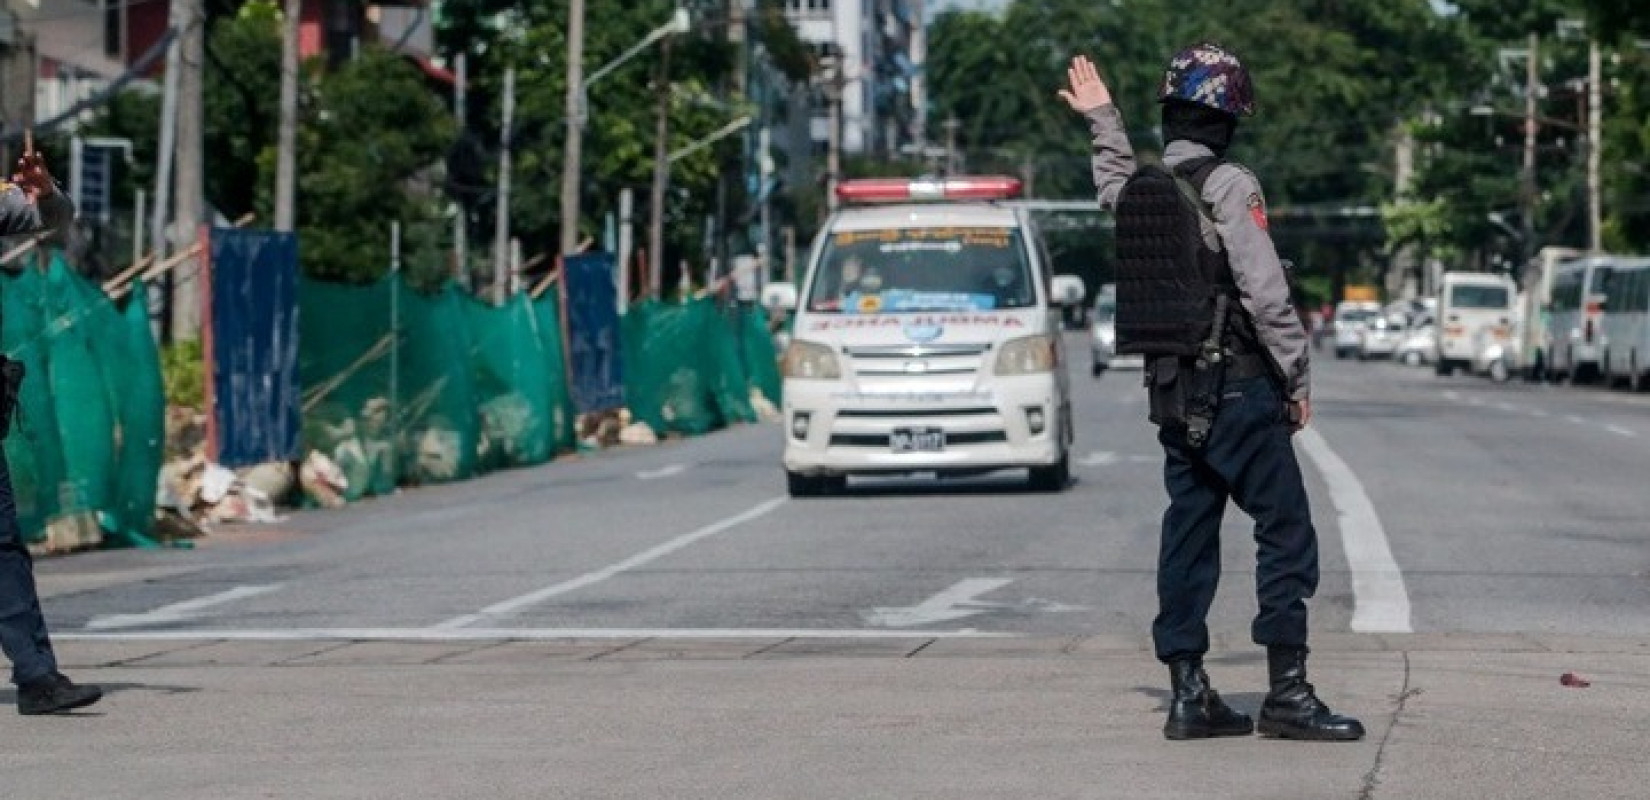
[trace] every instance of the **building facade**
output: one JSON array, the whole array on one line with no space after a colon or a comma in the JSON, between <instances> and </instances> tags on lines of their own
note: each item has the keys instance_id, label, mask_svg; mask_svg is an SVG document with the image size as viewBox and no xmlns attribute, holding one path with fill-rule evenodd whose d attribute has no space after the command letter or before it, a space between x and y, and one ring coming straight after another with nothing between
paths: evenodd
<instances>
[{"instance_id":1,"label":"building facade","mask_svg":"<svg viewBox=\"0 0 1650 800\"><path fill-rule=\"evenodd\" d=\"M786 0L786 13L801 39L813 47L821 58L834 57L841 71L841 150L845 153L893 157L922 137L920 106L923 102L920 72L923 44L923 14L921 0ZM808 132L817 149L822 151L829 139L829 107L826 86L813 86Z\"/></svg>"}]
</instances>

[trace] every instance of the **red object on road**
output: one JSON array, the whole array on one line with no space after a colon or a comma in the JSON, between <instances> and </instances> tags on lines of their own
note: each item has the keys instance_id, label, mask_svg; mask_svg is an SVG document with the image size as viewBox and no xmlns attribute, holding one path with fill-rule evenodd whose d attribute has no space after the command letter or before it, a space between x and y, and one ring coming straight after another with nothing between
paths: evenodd
<instances>
[{"instance_id":1,"label":"red object on road","mask_svg":"<svg viewBox=\"0 0 1650 800\"><path fill-rule=\"evenodd\" d=\"M1590 686L1591 682L1571 672L1566 672L1561 677L1560 682L1563 686L1575 688L1586 688Z\"/></svg>"}]
</instances>

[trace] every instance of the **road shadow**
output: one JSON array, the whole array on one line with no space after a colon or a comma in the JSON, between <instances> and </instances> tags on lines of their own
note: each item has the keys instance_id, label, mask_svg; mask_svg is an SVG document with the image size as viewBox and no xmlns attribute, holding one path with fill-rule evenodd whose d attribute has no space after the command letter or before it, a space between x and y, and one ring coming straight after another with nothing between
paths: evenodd
<instances>
[{"instance_id":1,"label":"road shadow","mask_svg":"<svg viewBox=\"0 0 1650 800\"><path fill-rule=\"evenodd\" d=\"M1258 713L1266 697L1266 692L1242 692L1230 693L1220 690L1217 685L1216 690L1224 701L1235 710L1252 716ZM1133 691L1158 701L1157 711L1167 713L1172 695L1170 689L1157 687L1135 687Z\"/></svg>"},{"instance_id":2,"label":"road shadow","mask_svg":"<svg viewBox=\"0 0 1650 800\"><path fill-rule=\"evenodd\" d=\"M853 478L846 489L831 495L835 497L925 497L960 496L1035 496L1053 494L1029 488L1025 475L1007 472L986 477L951 478ZM1079 481L1074 478L1066 486L1067 491L1077 486Z\"/></svg>"},{"instance_id":3,"label":"road shadow","mask_svg":"<svg viewBox=\"0 0 1650 800\"><path fill-rule=\"evenodd\" d=\"M98 682L92 683L104 691L104 701L115 695L130 692L152 692L169 695L193 694L202 691L201 687L123 682ZM16 688L0 689L0 707L15 707L18 699ZM103 716L99 705L57 715L75 717L96 717Z\"/></svg>"}]
</instances>

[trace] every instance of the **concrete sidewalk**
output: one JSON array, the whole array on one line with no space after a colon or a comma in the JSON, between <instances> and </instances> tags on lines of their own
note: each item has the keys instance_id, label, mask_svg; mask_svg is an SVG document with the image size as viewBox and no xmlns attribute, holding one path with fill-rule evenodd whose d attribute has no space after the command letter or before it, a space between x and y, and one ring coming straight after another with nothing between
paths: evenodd
<instances>
[{"instance_id":1,"label":"concrete sidewalk","mask_svg":"<svg viewBox=\"0 0 1650 800\"><path fill-rule=\"evenodd\" d=\"M0 770L7 796L43 798L496 797L583 798L1644 798L1650 789L1650 641L1526 636L1323 636L1316 644L1312 678L1334 708L1362 717L1370 736L1355 744L1296 743L1250 738L1172 744L1160 738L1166 677L1140 642L1119 637L963 639L682 639L410 642L376 641L69 640L61 643L66 669L78 679L105 683L113 695L81 717L5 718L0 724ZM1265 685L1264 657L1254 648L1220 643L1208 666L1217 685L1239 709L1257 710ZM1567 670L1592 680L1590 689L1559 685Z\"/></svg>"}]
</instances>

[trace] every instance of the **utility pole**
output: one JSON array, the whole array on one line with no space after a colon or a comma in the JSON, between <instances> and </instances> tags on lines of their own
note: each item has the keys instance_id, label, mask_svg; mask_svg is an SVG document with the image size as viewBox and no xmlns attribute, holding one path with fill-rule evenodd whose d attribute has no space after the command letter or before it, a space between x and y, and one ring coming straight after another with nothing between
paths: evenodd
<instances>
[{"instance_id":1,"label":"utility pole","mask_svg":"<svg viewBox=\"0 0 1650 800\"><path fill-rule=\"evenodd\" d=\"M826 187L828 208L834 212L838 207L837 186L840 180L840 155L842 131L842 97L844 90L843 65L840 56L831 56L827 67L826 90L829 110L828 121L828 138L826 175L827 183Z\"/></svg>"},{"instance_id":2,"label":"utility pole","mask_svg":"<svg viewBox=\"0 0 1650 800\"><path fill-rule=\"evenodd\" d=\"M733 92L736 98L744 99L747 89L747 62L746 10L745 5L748 0L726 0L728 4L728 42L736 48L736 64L733 74Z\"/></svg>"},{"instance_id":3,"label":"utility pole","mask_svg":"<svg viewBox=\"0 0 1650 800\"><path fill-rule=\"evenodd\" d=\"M469 266L468 224L469 220L467 206L462 199L468 187L460 187L457 217L454 222L453 238L454 242L454 277L467 291L472 284ZM454 112L462 137L467 131L467 54L462 52L456 56L456 76L454 100Z\"/></svg>"},{"instance_id":4,"label":"utility pole","mask_svg":"<svg viewBox=\"0 0 1650 800\"><path fill-rule=\"evenodd\" d=\"M274 223L276 231L289 232L295 229L295 174L297 111L298 103L299 37L302 0L286 0L284 14L280 85Z\"/></svg>"},{"instance_id":5,"label":"utility pole","mask_svg":"<svg viewBox=\"0 0 1650 800\"><path fill-rule=\"evenodd\" d=\"M179 230L179 246L185 250L194 243L205 217L203 191L203 106L204 6L202 0L173 0L185 4L187 24L181 31L178 80L176 136L176 179L174 224ZM173 293L172 338L173 342L196 341L200 335L202 300L200 281L200 256L188 260L173 272Z\"/></svg>"},{"instance_id":6,"label":"utility pole","mask_svg":"<svg viewBox=\"0 0 1650 800\"><path fill-rule=\"evenodd\" d=\"M957 146L957 136L961 123L955 116L949 116L943 125L946 137L945 175L950 176L955 174L960 170Z\"/></svg>"},{"instance_id":7,"label":"utility pole","mask_svg":"<svg viewBox=\"0 0 1650 800\"><path fill-rule=\"evenodd\" d=\"M172 212L172 157L177 153L178 123L178 60L183 49L183 28L190 23L183 0L172 0L172 7L168 8L167 26L173 30L172 40L167 46L167 74L160 102L160 132L155 152L155 210L148 226L148 239L155 243L155 262L167 257L168 235L167 220ZM160 327L168 304L162 279L148 286L148 318L155 321L155 339L171 334L169 327L164 333Z\"/></svg>"},{"instance_id":8,"label":"utility pole","mask_svg":"<svg viewBox=\"0 0 1650 800\"><path fill-rule=\"evenodd\" d=\"M1589 49L1589 63L1587 172L1589 251L1593 253L1602 252L1602 219L1601 196L1602 114L1602 58L1597 36L1590 38Z\"/></svg>"},{"instance_id":9,"label":"utility pole","mask_svg":"<svg viewBox=\"0 0 1650 800\"><path fill-rule=\"evenodd\" d=\"M662 279L665 193L669 170L668 153L668 117L670 102L669 63L672 41L666 38L661 45L661 58L656 90L658 96L653 172L650 194L650 222L648 251L649 267L649 296L656 301L662 294Z\"/></svg>"},{"instance_id":10,"label":"utility pole","mask_svg":"<svg viewBox=\"0 0 1650 800\"><path fill-rule=\"evenodd\" d=\"M758 133L759 203L759 220L760 236L757 248L757 254L759 269L756 288L758 298L772 276L771 192L769 190L775 165L770 153L771 143L771 132L765 125Z\"/></svg>"},{"instance_id":11,"label":"utility pole","mask_svg":"<svg viewBox=\"0 0 1650 800\"><path fill-rule=\"evenodd\" d=\"M503 117L500 138L500 158L494 244L492 297L495 305L503 305L505 298L509 256L509 244L512 131L515 97L515 69L509 66L505 72L503 106Z\"/></svg>"},{"instance_id":12,"label":"utility pole","mask_svg":"<svg viewBox=\"0 0 1650 800\"><path fill-rule=\"evenodd\" d=\"M633 256L634 210L634 192L630 187L621 189L619 200L619 226L617 252L617 310L622 316L628 309L631 278L631 260Z\"/></svg>"},{"instance_id":13,"label":"utility pole","mask_svg":"<svg viewBox=\"0 0 1650 800\"><path fill-rule=\"evenodd\" d=\"M561 191L561 232L560 253L571 255L578 246L580 174L582 167L582 114L581 103L584 79L582 62L583 56L585 9L584 0L571 0L569 8L565 99L566 135Z\"/></svg>"},{"instance_id":14,"label":"utility pole","mask_svg":"<svg viewBox=\"0 0 1650 800\"><path fill-rule=\"evenodd\" d=\"M1520 180L1521 230L1521 271L1535 254L1534 240L1535 232L1534 218L1536 211L1536 155L1538 120L1537 100L1539 92L1539 35L1530 32L1528 39L1526 62L1525 109L1523 153Z\"/></svg>"}]
</instances>

